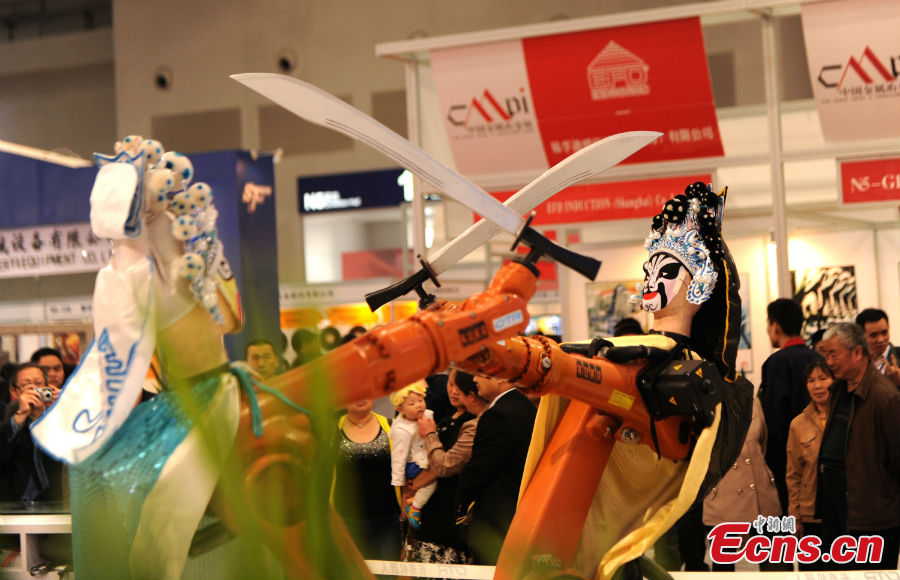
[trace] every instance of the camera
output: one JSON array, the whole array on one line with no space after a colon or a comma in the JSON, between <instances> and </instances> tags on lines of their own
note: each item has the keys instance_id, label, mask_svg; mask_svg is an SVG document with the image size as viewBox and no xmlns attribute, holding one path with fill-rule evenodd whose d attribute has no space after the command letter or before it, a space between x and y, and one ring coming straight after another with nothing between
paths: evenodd
<instances>
[{"instance_id":1,"label":"camera","mask_svg":"<svg viewBox=\"0 0 900 580\"><path fill-rule=\"evenodd\" d=\"M34 390L38 397L42 402L51 402L54 397L54 390L50 387L39 387L34 389Z\"/></svg>"}]
</instances>

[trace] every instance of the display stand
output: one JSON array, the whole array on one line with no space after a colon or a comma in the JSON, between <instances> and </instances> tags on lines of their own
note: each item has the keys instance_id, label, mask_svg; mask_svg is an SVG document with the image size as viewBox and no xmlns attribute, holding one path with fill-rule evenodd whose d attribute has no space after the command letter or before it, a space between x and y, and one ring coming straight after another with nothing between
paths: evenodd
<instances>
[{"instance_id":1,"label":"display stand","mask_svg":"<svg viewBox=\"0 0 900 580\"><path fill-rule=\"evenodd\" d=\"M43 506L28 510L21 510L17 513L5 513L0 516L0 532L4 537L4 546L10 536L17 536L18 548L14 545L9 553L4 549L4 564L0 570L0 580L56 578L64 578L71 574L71 556L65 561L57 562L55 558L50 562L41 555L41 546L47 535L71 535L71 515ZM19 552L17 556L13 555L16 548ZM41 565L47 565L46 569L40 569ZM64 542L69 542L67 537Z\"/></svg>"}]
</instances>

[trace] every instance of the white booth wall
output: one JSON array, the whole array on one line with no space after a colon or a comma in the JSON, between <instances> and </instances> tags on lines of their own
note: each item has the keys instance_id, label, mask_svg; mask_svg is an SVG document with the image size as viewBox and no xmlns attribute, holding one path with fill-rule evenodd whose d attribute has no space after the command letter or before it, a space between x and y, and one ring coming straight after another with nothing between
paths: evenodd
<instances>
[{"instance_id":1,"label":"white booth wall","mask_svg":"<svg viewBox=\"0 0 900 580\"><path fill-rule=\"evenodd\" d=\"M897 231L885 230L851 230L796 232L790 236L790 269L795 270L827 266L854 266L857 283L857 302L859 309L880 304L892 320L892 339L895 344L900 320L898 277L898 259L900 247ZM724 235L740 274L747 276L752 346L752 369L747 375L755 387L759 385L761 365L773 350L766 333L766 304L779 297L772 283L774 264L768 235L729 237L728 232L735 220L725 220ZM603 246L596 244L582 247L582 251L604 262L597 281L613 281L642 277L641 265L646 258L646 251L637 243ZM567 340L589 337L587 313L587 280L575 273L566 270L561 299L567 307L563 309Z\"/></svg>"},{"instance_id":2,"label":"white booth wall","mask_svg":"<svg viewBox=\"0 0 900 580\"><path fill-rule=\"evenodd\" d=\"M773 168L780 168L783 178L788 271L827 266L854 266L857 286L857 308L876 307L884 309L892 321L891 340L900 345L900 224L897 201L843 204L837 167L840 159L897 156L897 139L827 144L822 134L815 102L809 98L809 81L797 4L788 7L775 22L774 60L778 69L773 75L780 99L772 101L764 86L764 23L759 14L719 3L690 7L700 16L708 55L727 53L733 57L735 101L726 108L717 101L717 113L725 157L619 166L599 176L597 183L710 172L714 189L729 188L723 229L739 271L747 277L753 367L748 376L757 385L762 364L773 350L766 335L766 304L784 294L785 272L779 273L773 242L777 236ZM409 115L416 123L414 135L425 149L449 166L454 167L428 55L431 49L550 34L587 27L600 28L656 19L659 13L647 11L575 22L549 23L545 26L490 30L475 34L388 43L378 47L379 54L404 60L407 68L407 92L414 96ZM576 231L582 243L572 247L604 261L597 281L623 281L642 277L641 265L647 256L641 245L649 227L649 218L546 226L561 232ZM565 340L588 338L587 280L569 271L562 273L558 310L562 311ZM540 171L469 176L486 190L517 189L536 177ZM445 203L446 235L451 239L471 223L471 212L452 202ZM780 129L779 153L772 150L773 118ZM463 262L470 266L487 258L477 251ZM534 312L555 310L553 305L544 304ZM713 87L724 80L713 72ZM716 15L705 11L720 8Z\"/></svg>"}]
</instances>

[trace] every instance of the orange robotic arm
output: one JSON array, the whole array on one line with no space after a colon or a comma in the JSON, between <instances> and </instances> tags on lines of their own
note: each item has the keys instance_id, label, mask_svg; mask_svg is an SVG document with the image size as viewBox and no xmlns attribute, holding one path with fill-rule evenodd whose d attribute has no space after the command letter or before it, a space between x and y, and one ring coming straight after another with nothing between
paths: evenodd
<instances>
[{"instance_id":1,"label":"orange robotic arm","mask_svg":"<svg viewBox=\"0 0 900 580\"><path fill-rule=\"evenodd\" d=\"M308 364L273 378L268 382L297 404L308 405L311 387L317 379L333 386L332 394L336 406L367 398L379 398L479 353L498 341L522 333L528 324L527 302L535 292L536 274L523 264L512 262L500 268L486 291L468 299L456 309L440 304L420 312L406 320L379 327Z\"/></svg>"},{"instance_id":2,"label":"orange robotic arm","mask_svg":"<svg viewBox=\"0 0 900 580\"><path fill-rule=\"evenodd\" d=\"M637 387L638 375L648 365L643 360L623 364L568 352L549 339L520 337L528 322L526 306L535 289L536 273L526 264L511 262L502 267L487 290L454 307L444 303L422 311L408 319L380 327L303 366L271 379L269 384L297 404L309 406L314 384L327 385L335 407L366 398L378 398L452 365L476 373L509 380L528 394L558 393L572 400L522 499L498 565L497 577L518 578L532 570L532 563L546 556L565 566L572 558L584 520L615 440L649 444L664 457L677 460L688 456L689 445L684 417L669 417L654 424ZM247 475L245 488L249 495L257 485L252 480L271 469L274 455L301 464L312 456L308 420L274 397L262 394L258 404L267 429L260 440L252 436L249 410L244 409L238 440ZM316 555L303 552L308 542L283 540L287 566L309 575ZM286 452L283 441L293 441L295 450Z\"/></svg>"},{"instance_id":3,"label":"orange robotic arm","mask_svg":"<svg viewBox=\"0 0 900 580\"><path fill-rule=\"evenodd\" d=\"M533 294L537 275L529 266L510 262L497 273L488 289L456 307L442 302L405 320L379 327L308 364L271 379L267 384L295 404L310 408L317 395L329 397L336 408L365 398L379 398L485 350L498 341L523 332L528 322L527 302ZM237 439L236 469L244 474L238 490L219 490L215 508L228 527L260 537L279 556L290 577L369 577L368 571L336 514L306 497L315 479L320 487L330 485L330 473L316 473L316 448L322 444L316 441L310 420L278 397L265 393L258 395L258 407L263 429L262 437L256 437L253 430L253 412L249 404L243 405ZM314 512L332 529L335 549L348 554L337 563L323 556L321 538L314 542L307 529ZM238 509L249 504L250 510Z\"/></svg>"},{"instance_id":4,"label":"orange robotic arm","mask_svg":"<svg viewBox=\"0 0 900 580\"><path fill-rule=\"evenodd\" d=\"M524 393L534 395L559 394L571 400L522 496L499 558L495 578L541 577L542 573L552 575L570 567L584 523L615 441L637 444L646 443L667 459L680 460L689 454L688 425L686 416L672 416L658 421L652 426L649 412L638 389L639 376L649 365L645 358L629 363L614 363L604 358L595 358L568 352L548 338L538 336L512 338L491 346L483 352L459 365L469 372L503 378L516 384Z\"/></svg>"}]
</instances>

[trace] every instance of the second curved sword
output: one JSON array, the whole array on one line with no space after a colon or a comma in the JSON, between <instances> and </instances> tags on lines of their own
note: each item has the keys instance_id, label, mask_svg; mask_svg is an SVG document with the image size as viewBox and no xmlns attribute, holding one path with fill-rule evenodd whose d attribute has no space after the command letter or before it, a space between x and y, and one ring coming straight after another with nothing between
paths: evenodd
<instances>
[{"instance_id":1,"label":"second curved sword","mask_svg":"<svg viewBox=\"0 0 900 580\"><path fill-rule=\"evenodd\" d=\"M520 215L525 215L560 191L576 183L587 180L618 164L662 135L653 131L632 131L609 136L571 155L543 173L507 200L503 204ZM500 233L502 228L490 221L482 218L436 252L427 261L420 258L422 265L421 269L403 280L383 289L366 295L366 300L373 311L382 305L415 290L424 299L420 285L429 279L436 282L436 277L457 263L470 253Z\"/></svg>"}]
</instances>

